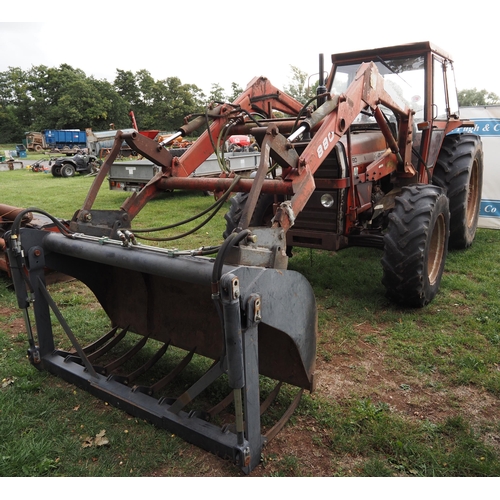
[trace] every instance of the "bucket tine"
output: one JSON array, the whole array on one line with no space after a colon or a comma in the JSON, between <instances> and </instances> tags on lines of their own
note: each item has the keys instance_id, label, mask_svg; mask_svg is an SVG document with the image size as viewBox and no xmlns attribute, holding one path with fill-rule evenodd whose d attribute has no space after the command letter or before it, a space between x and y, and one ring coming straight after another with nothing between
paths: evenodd
<instances>
[{"instance_id":1,"label":"bucket tine","mask_svg":"<svg viewBox=\"0 0 500 500\"><path fill-rule=\"evenodd\" d=\"M269 394L265 400L260 406L260 415L263 415L264 413L275 400L282 386L282 382L279 382ZM233 402L234 397L234 393L232 392L219 403L208 411L207 414L212 418L223 410ZM225 426L225 428L230 430L234 432L235 427L233 423Z\"/></svg>"},{"instance_id":2,"label":"bucket tine","mask_svg":"<svg viewBox=\"0 0 500 500\"><path fill-rule=\"evenodd\" d=\"M128 332L129 326L128 326L122 330L119 335L115 336L112 340L96 351L88 356L89 362L93 362L108 352L122 340Z\"/></svg>"},{"instance_id":3,"label":"bucket tine","mask_svg":"<svg viewBox=\"0 0 500 500\"><path fill-rule=\"evenodd\" d=\"M217 415L232 403L234 399L234 393L232 390L225 398L216 405L209 410L208 410L207 414L212 418L216 415Z\"/></svg>"},{"instance_id":4,"label":"bucket tine","mask_svg":"<svg viewBox=\"0 0 500 500\"><path fill-rule=\"evenodd\" d=\"M260 410L260 414L262 415L269 407L276 398L282 386L282 382L280 381L275 387L271 393L270 393L266 399L261 405Z\"/></svg>"},{"instance_id":5,"label":"bucket tine","mask_svg":"<svg viewBox=\"0 0 500 500\"><path fill-rule=\"evenodd\" d=\"M112 338L114 337L118 329L118 326L116 326L103 336L94 342L84 347L83 350L86 354L90 354L94 352L105 344Z\"/></svg>"},{"instance_id":6,"label":"bucket tine","mask_svg":"<svg viewBox=\"0 0 500 500\"><path fill-rule=\"evenodd\" d=\"M148 370L161 359L167 350L170 344L166 342L147 362L130 374L125 376L111 374L109 377L110 380L116 380L128 386L131 383Z\"/></svg>"},{"instance_id":7,"label":"bucket tine","mask_svg":"<svg viewBox=\"0 0 500 500\"><path fill-rule=\"evenodd\" d=\"M137 386L133 388L133 392L142 392L151 395L156 393L160 390L167 386L190 362L195 352L196 347L187 354L179 364L164 377L151 386ZM161 399L159 402L161 403Z\"/></svg>"},{"instance_id":8,"label":"bucket tine","mask_svg":"<svg viewBox=\"0 0 500 500\"><path fill-rule=\"evenodd\" d=\"M293 401L289 407L279 420L264 436L268 442L276 436L284 426L291 416L297 407L301 399L304 389L301 389L297 394Z\"/></svg>"},{"instance_id":9,"label":"bucket tine","mask_svg":"<svg viewBox=\"0 0 500 500\"><path fill-rule=\"evenodd\" d=\"M170 406L169 411L175 414L177 414L188 404L193 401L196 396L197 396L212 383L224 373L221 362L218 362L211 367L207 372L175 401L175 403Z\"/></svg>"},{"instance_id":10,"label":"bucket tine","mask_svg":"<svg viewBox=\"0 0 500 500\"><path fill-rule=\"evenodd\" d=\"M104 374L108 374L117 368L121 366L130 359L142 349L146 343L149 338L145 336L133 347L127 352L122 356L106 365L102 369Z\"/></svg>"}]
</instances>

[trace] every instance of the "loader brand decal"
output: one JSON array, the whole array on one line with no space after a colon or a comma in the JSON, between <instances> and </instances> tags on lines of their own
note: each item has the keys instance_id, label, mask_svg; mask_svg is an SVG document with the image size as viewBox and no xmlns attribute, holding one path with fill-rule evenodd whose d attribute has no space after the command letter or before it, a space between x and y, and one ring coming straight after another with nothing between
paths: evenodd
<instances>
[{"instance_id":1,"label":"loader brand decal","mask_svg":"<svg viewBox=\"0 0 500 500\"><path fill-rule=\"evenodd\" d=\"M485 200L481 200L480 212L480 216L490 218L496 217L494 218L500 218L500 200Z\"/></svg>"},{"instance_id":2,"label":"loader brand decal","mask_svg":"<svg viewBox=\"0 0 500 500\"><path fill-rule=\"evenodd\" d=\"M485 118L477 119L473 118L475 125L474 127L461 127L451 132L452 133L473 133L483 137L500 137L500 119L490 118Z\"/></svg>"}]
</instances>

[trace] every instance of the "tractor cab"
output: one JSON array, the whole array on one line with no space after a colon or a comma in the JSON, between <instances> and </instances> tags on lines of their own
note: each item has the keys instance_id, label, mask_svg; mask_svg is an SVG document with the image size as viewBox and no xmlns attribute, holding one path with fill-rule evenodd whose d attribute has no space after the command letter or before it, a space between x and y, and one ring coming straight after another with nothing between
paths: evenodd
<instances>
[{"instance_id":1,"label":"tractor cab","mask_svg":"<svg viewBox=\"0 0 500 500\"><path fill-rule=\"evenodd\" d=\"M413 143L414 154L422 158L428 168L433 167L436 162L445 134L463 124L458 121L459 113L458 101L452 60L450 55L430 42L421 42L402 46L337 54L332 55L332 71L328 80L328 87L331 93L343 94L355 79L361 63L369 61L373 62L384 79L385 89L392 99L403 109L407 108L413 111L414 132ZM395 113L385 106L381 106L388 121L394 124L397 120ZM368 111L360 115L355 123L376 122ZM414 164L418 163L418 158L414 158Z\"/></svg>"}]
</instances>

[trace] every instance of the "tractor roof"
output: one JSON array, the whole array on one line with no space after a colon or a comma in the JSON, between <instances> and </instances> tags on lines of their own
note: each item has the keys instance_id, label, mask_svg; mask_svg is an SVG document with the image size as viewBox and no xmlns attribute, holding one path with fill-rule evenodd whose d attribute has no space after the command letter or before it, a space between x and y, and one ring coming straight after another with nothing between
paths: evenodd
<instances>
[{"instance_id":1,"label":"tractor roof","mask_svg":"<svg viewBox=\"0 0 500 500\"><path fill-rule=\"evenodd\" d=\"M385 59L395 57L408 55L408 56L422 53L433 52L448 60L453 61L451 55L434 44L430 42L419 42L413 43L372 49L348 52L344 53L332 54L331 58L333 63L337 64L342 63L355 62L366 62L381 57Z\"/></svg>"}]
</instances>

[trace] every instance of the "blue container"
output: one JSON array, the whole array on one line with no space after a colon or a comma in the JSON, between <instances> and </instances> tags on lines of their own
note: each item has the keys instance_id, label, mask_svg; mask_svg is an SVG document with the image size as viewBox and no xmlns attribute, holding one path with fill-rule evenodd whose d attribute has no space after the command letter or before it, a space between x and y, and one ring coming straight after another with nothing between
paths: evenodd
<instances>
[{"instance_id":1,"label":"blue container","mask_svg":"<svg viewBox=\"0 0 500 500\"><path fill-rule=\"evenodd\" d=\"M85 131L75 130L57 130L52 129L44 131L46 142L50 147L60 149L77 147L82 148L86 147L86 143L87 139Z\"/></svg>"},{"instance_id":2,"label":"blue container","mask_svg":"<svg viewBox=\"0 0 500 500\"><path fill-rule=\"evenodd\" d=\"M25 146L21 144L22 145L16 145L16 149L17 155L19 158L27 158L27 153L26 148Z\"/></svg>"}]
</instances>

